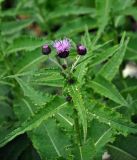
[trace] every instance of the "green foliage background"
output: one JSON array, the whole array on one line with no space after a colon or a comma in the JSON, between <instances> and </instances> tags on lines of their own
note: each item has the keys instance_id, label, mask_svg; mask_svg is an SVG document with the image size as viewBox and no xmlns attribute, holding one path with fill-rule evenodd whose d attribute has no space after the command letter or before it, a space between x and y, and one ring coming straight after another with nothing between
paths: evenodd
<instances>
[{"instance_id":1,"label":"green foliage background","mask_svg":"<svg viewBox=\"0 0 137 160\"><path fill-rule=\"evenodd\" d=\"M122 75L122 70L126 62L131 61L137 62L137 0L131 0L55 0L0 0L0 160L101 160L104 152L107 151L111 156L111 160L137 160L137 108L136 104L137 90L137 79L128 77L125 80ZM61 70L51 62L48 56L42 55L41 50L42 45L47 44L51 44L53 40L62 38L67 37L71 39L73 44L73 48L68 58L69 70L76 57L76 44L81 43L85 45L88 51L86 55L82 56L71 76L76 79L76 83L68 85L68 81L62 75ZM65 101L68 94L73 98L71 102ZM55 51L53 50L50 56L55 60Z\"/></svg>"}]
</instances>

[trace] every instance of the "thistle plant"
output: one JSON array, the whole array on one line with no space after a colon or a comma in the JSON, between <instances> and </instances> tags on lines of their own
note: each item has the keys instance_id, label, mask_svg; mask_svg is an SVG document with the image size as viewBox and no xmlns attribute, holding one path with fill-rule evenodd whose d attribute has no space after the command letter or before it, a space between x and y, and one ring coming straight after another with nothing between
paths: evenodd
<instances>
[{"instance_id":1,"label":"thistle plant","mask_svg":"<svg viewBox=\"0 0 137 160\"><path fill-rule=\"evenodd\" d=\"M64 91L62 92L67 95L66 97L66 101L69 102L73 109L74 119L74 129L76 133L75 133L77 136L77 143L79 146L82 145L82 141L83 141L83 143L86 141L87 131L87 125L86 112L84 106L80 106L84 108L79 108L76 103L81 100L79 96L76 100L76 101L70 96L75 96L72 94L80 94L76 92L80 89L76 86L78 85L77 78L74 73L75 70L78 64L78 60L80 60L80 57L69 64L68 65L66 59L68 56L68 61L71 50L71 42L70 40L65 38L66 39L61 40L57 40L54 42L53 43L53 47L56 49L57 55L60 59L64 58L66 65L64 69L64 62L59 61L61 63L57 63L59 62L54 60L51 60L51 57L50 60L56 64L54 65L60 66L61 70L60 69L61 75L63 72L63 75L65 82L63 87ZM78 53L81 57L81 55L85 55L87 52L87 50L85 46L80 44L75 48L75 52L76 56ZM80 129L81 128L81 124L83 125L83 136L80 135L82 132ZM42 48L45 46L49 46L48 45L44 45ZM82 137L85 139L83 140L82 139ZM74 88L75 90L75 91L73 90ZM82 112L84 113L81 113Z\"/></svg>"},{"instance_id":2,"label":"thistle plant","mask_svg":"<svg viewBox=\"0 0 137 160\"><path fill-rule=\"evenodd\" d=\"M50 41L45 44L45 40L40 40L43 44L38 47L38 52L31 52L30 56L35 55L39 56L36 64L36 60L31 62L14 73L9 69L8 75L4 75L0 78L3 80L10 80L7 83L13 84L12 96L16 98L14 102L14 111L20 123L19 123L9 131L4 137L0 139L0 146L2 147L12 140L26 132L34 147L38 152L41 159L52 159L56 158L73 159L79 159L84 160L104 157L105 153L108 153L110 159L112 154L111 149L117 135L121 134L125 136L131 133L134 134L137 132L136 125L131 120L124 117L118 110L124 107L128 109L129 105L131 105L131 100L127 100L119 91L117 87L112 82L112 80L118 72L118 67L119 67L126 50L127 45L129 40L124 33L119 44L109 47L110 42L92 47L92 41L88 39L89 33L86 31L84 36L80 42L76 43L72 40L65 38L61 40ZM94 67L100 64L101 62L103 66L94 73ZM9 66L11 62L4 63ZM100 53L100 51L105 47L104 51ZM110 108L109 103L113 106ZM103 64L106 59L108 61ZM24 61L23 56L21 61Z\"/></svg>"},{"instance_id":3,"label":"thistle plant","mask_svg":"<svg viewBox=\"0 0 137 160\"><path fill-rule=\"evenodd\" d=\"M137 64L136 47L137 38L135 30L137 3L133 0L124 1L122 0L101 0L70 1L58 0L60 1L28 0L16 1L0 0L0 65L0 160L111 160L137 160L137 147L136 143L137 139L137 121L136 92L137 88L136 83Z\"/></svg>"}]
</instances>

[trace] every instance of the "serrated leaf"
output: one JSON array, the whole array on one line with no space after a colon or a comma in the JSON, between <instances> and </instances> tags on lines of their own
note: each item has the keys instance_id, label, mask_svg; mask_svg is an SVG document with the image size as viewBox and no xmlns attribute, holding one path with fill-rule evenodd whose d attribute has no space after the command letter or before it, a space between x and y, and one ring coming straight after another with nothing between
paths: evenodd
<instances>
[{"instance_id":1,"label":"serrated leaf","mask_svg":"<svg viewBox=\"0 0 137 160\"><path fill-rule=\"evenodd\" d=\"M137 157L135 157L129 153L120 148L113 145L108 145L108 147L110 151L111 157L113 157L113 160L118 160L116 159L121 160L125 159L128 160L137 160Z\"/></svg>"},{"instance_id":2,"label":"serrated leaf","mask_svg":"<svg viewBox=\"0 0 137 160\"><path fill-rule=\"evenodd\" d=\"M56 120L58 121L61 128L63 128L68 131L69 129L69 131L73 129L72 127L74 126L74 121L72 117L71 118L72 114L72 111L73 113L72 108L68 107L70 108L64 108L59 111L55 116Z\"/></svg>"},{"instance_id":3,"label":"serrated leaf","mask_svg":"<svg viewBox=\"0 0 137 160\"><path fill-rule=\"evenodd\" d=\"M20 74L27 71L32 70L33 70L37 67L40 65L38 64L40 64L48 59L48 56L42 55L41 54L39 49L31 52L26 53L18 62L17 60L16 66L14 68L14 73L16 74Z\"/></svg>"},{"instance_id":4,"label":"serrated leaf","mask_svg":"<svg viewBox=\"0 0 137 160\"><path fill-rule=\"evenodd\" d=\"M40 155L42 159L50 159L54 158L54 159L58 157L66 157L67 153L65 149L70 143L68 138L60 129L57 125L55 121L56 120L50 119L45 123L42 123L38 128L29 133L29 137L30 137L35 148L36 148Z\"/></svg>"},{"instance_id":5,"label":"serrated leaf","mask_svg":"<svg viewBox=\"0 0 137 160\"><path fill-rule=\"evenodd\" d=\"M35 105L31 103L30 102L30 101L24 98L21 99L20 97L19 99L17 99L14 103L13 109L15 114L21 123L28 119L30 117L34 115L35 113L36 112L37 112L39 108L40 107Z\"/></svg>"},{"instance_id":6,"label":"serrated leaf","mask_svg":"<svg viewBox=\"0 0 137 160\"><path fill-rule=\"evenodd\" d=\"M133 61L137 59L137 53L136 55L137 51L137 45L136 44L137 38L136 34L135 36L132 35L128 44L125 56L124 58L128 60L132 60L130 61L134 60Z\"/></svg>"},{"instance_id":7,"label":"serrated leaf","mask_svg":"<svg viewBox=\"0 0 137 160\"><path fill-rule=\"evenodd\" d=\"M66 157L67 152L65 149L65 147L69 145L69 139L61 130L59 124L57 124L53 118L51 118L47 121L42 123L39 127L34 129L34 130L27 132L27 133L33 144L33 145L43 160L46 156L47 159L59 157L58 156ZM28 117L34 116L37 111L40 108L37 106L35 106L27 101L26 99L22 99L22 101L17 101L16 103L18 104L14 105L14 110L18 118L21 122L25 122L23 121L29 118ZM73 127L69 124L73 125L72 122L67 119L68 118L60 113L62 113L61 111L56 114L57 115L61 115L61 117L63 117L64 122L72 128ZM68 109L68 108L66 109L67 111ZM62 108L64 109L66 108ZM61 136L61 140L60 138ZM43 137L45 138L42 138Z\"/></svg>"},{"instance_id":8,"label":"serrated leaf","mask_svg":"<svg viewBox=\"0 0 137 160\"><path fill-rule=\"evenodd\" d=\"M130 133L137 133L137 130L136 125L135 125L131 122L126 119L119 113L115 111L111 110L111 108L107 107L104 105L97 103L96 104L92 110L91 110L90 114L95 118L98 120L100 121L98 122L104 123L108 125L113 129L118 132L118 134L120 133L124 135L126 135ZM94 101L93 103L95 103Z\"/></svg>"},{"instance_id":9,"label":"serrated leaf","mask_svg":"<svg viewBox=\"0 0 137 160\"><path fill-rule=\"evenodd\" d=\"M106 97L112 100L117 103L122 105L127 106L127 104L126 100L125 100L117 89L115 85L114 86L111 82L100 76L98 76L95 80L90 82L89 85L89 86L93 88L93 90L101 95Z\"/></svg>"},{"instance_id":10,"label":"serrated leaf","mask_svg":"<svg viewBox=\"0 0 137 160\"><path fill-rule=\"evenodd\" d=\"M106 49L104 49L106 50L102 52L97 54L96 56L91 59L90 67L91 65L92 67L98 64L99 64L104 61L108 58L112 56L119 48L118 45L116 45L110 48Z\"/></svg>"},{"instance_id":11,"label":"serrated leaf","mask_svg":"<svg viewBox=\"0 0 137 160\"><path fill-rule=\"evenodd\" d=\"M137 154L136 152L137 148L137 144L135 143L137 139L134 135L128 135L130 136L126 137L121 136L117 137L116 141L112 144L108 144L107 147L108 151L111 156L112 159L117 160L117 159L120 160L126 159L127 160L137 160Z\"/></svg>"},{"instance_id":12,"label":"serrated leaf","mask_svg":"<svg viewBox=\"0 0 137 160\"><path fill-rule=\"evenodd\" d=\"M79 67L80 64L85 62L85 63L89 64L87 63L90 62L89 65L91 67L95 66L95 65L99 64L104 61L106 60L114 54L119 48L119 47L120 46L116 45L110 48L106 49L104 49L106 50L99 53L95 54L97 55L92 55L93 52L92 51L88 51L88 53L86 57L79 62L77 66ZM102 47L104 47L102 46L106 44L101 44L103 45L99 45L96 49L98 49ZM81 72L85 72L82 70L82 66L81 68ZM90 45L89 48L91 47ZM109 43L108 41L107 43ZM86 62L87 61L89 62Z\"/></svg>"},{"instance_id":13,"label":"serrated leaf","mask_svg":"<svg viewBox=\"0 0 137 160\"><path fill-rule=\"evenodd\" d=\"M81 95L80 91L76 85L73 85L68 88L68 89L70 96L71 96L74 103L75 108L78 112L79 117L83 128L84 138L84 140L86 140L87 132L87 115L85 106Z\"/></svg>"},{"instance_id":14,"label":"serrated leaf","mask_svg":"<svg viewBox=\"0 0 137 160\"><path fill-rule=\"evenodd\" d=\"M97 15L98 25L99 29L98 30L97 35L93 41L93 44L97 44L96 43L101 36L105 28L108 23L110 14L109 14L111 9L112 1L110 0L103 0L105 1L96 0L95 2L97 11Z\"/></svg>"},{"instance_id":15,"label":"serrated leaf","mask_svg":"<svg viewBox=\"0 0 137 160\"><path fill-rule=\"evenodd\" d=\"M57 80L51 81L37 82L31 82L35 85L44 86L54 87L63 88L64 84L63 86L62 80L64 79L60 79L60 81L55 81Z\"/></svg>"},{"instance_id":16,"label":"serrated leaf","mask_svg":"<svg viewBox=\"0 0 137 160\"><path fill-rule=\"evenodd\" d=\"M126 0L123 4L123 1L121 0L116 0L118 1L113 1L112 6L113 11L114 13L118 13L119 10L119 12L125 10L123 9L129 8L134 4L135 0Z\"/></svg>"},{"instance_id":17,"label":"serrated leaf","mask_svg":"<svg viewBox=\"0 0 137 160\"><path fill-rule=\"evenodd\" d=\"M78 160L92 160L95 155L95 147L92 140L90 139L88 139L86 143L81 146L76 146L74 152L75 150L74 155L75 159Z\"/></svg>"},{"instance_id":18,"label":"serrated leaf","mask_svg":"<svg viewBox=\"0 0 137 160\"><path fill-rule=\"evenodd\" d=\"M44 121L45 121L54 114L55 114L62 108L66 107L67 102L63 103L63 102L62 98L60 98L56 97L54 100L49 103L45 105L45 107L39 109L39 110L35 115L31 117L27 120L22 123L21 126L11 132L7 135L5 135L5 137L1 139L0 140L0 147L4 146L6 144L19 135L24 133L28 131L30 131L35 128L39 127L40 124Z\"/></svg>"},{"instance_id":19,"label":"serrated leaf","mask_svg":"<svg viewBox=\"0 0 137 160\"><path fill-rule=\"evenodd\" d=\"M22 20L7 22L5 22L0 25L1 34L4 35L14 34L15 33L30 25L34 20L32 19L25 19L27 20Z\"/></svg>"},{"instance_id":20,"label":"serrated leaf","mask_svg":"<svg viewBox=\"0 0 137 160\"><path fill-rule=\"evenodd\" d=\"M31 51L36 49L36 48L40 47L46 43L47 44L48 44L51 42L47 40L43 38L44 39L40 38L36 38L32 37L23 36L21 37L20 37L14 40L13 43L10 44L6 51L7 54L11 54L11 53L23 50L27 51Z\"/></svg>"},{"instance_id":21,"label":"serrated leaf","mask_svg":"<svg viewBox=\"0 0 137 160\"><path fill-rule=\"evenodd\" d=\"M79 65L78 66L76 69L76 72L75 73L78 81L81 87L85 82L84 76L86 75L88 68L87 66L90 61L91 61L89 57L88 59L84 61Z\"/></svg>"},{"instance_id":22,"label":"serrated leaf","mask_svg":"<svg viewBox=\"0 0 137 160\"><path fill-rule=\"evenodd\" d=\"M89 19L85 18L81 19L83 18L78 18L76 19L75 19L69 22L64 24L58 31L55 36L57 37L64 36L68 36L81 32L85 30L85 24L87 25L89 29L90 29L96 28L97 25L95 20L91 19L91 20L88 18Z\"/></svg>"},{"instance_id":23,"label":"serrated leaf","mask_svg":"<svg viewBox=\"0 0 137 160\"><path fill-rule=\"evenodd\" d=\"M104 146L109 142L113 142L114 140L114 135L113 135L114 133L112 128L109 128L109 126L103 123L100 123L97 119L93 119L91 122L88 134L90 138L91 138L93 142L95 147L95 151L96 153L95 158L96 156L98 157L103 155L101 154L103 149L104 149Z\"/></svg>"},{"instance_id":24,"label":"serrated leaf","mask_svg":"<svg viewBox=\"0 0 137 160\"><path fill-rule=\"evenodd\" d=\"M103 25L104 28L107 24L109 19L108 15L109 17L109 15L111 4L112 3L111 0L106 0L102 1L98 0L95 0L96 6L96 8L98 12L97 13L98 21L98 25Z\"/></svg>"},{"instance_id":25,"label":"serrated leaf","mask_svg":"<svg viewBox=\"0 0 137 160\"><path fill-rule=\"evenodd\" d=\"M39 71L39 76L35 76L35 77L32 81L33 84L36 85L48 86L57 87L63 87L64 83L64 79L61 75L58 70L54 71L50 70L45 70L45 71L44 73L40 72Z\"/></svg>"},{"instance_id":26,"label":"serrated leaf","mask_svg":"<svg viewBox=\"0 0 137 160\"><path fill-rule=\"evenodd\" d=\"M86 14L92 14L92 16L95 15L95 9L94 8L82 7L78 7L74 6L68 7L69 6L66 7L58 8L52 12L50 13L49 14L47 18L47 20L52 20L50 19L58 18L64 16L76 15L80 15L83 14L81 15Z\"/></svg>"},{"instance_id":27,"label":"serrated leaf","mask_svg":"<svg viewBox=\"0 0 137 160\"><path fill-rule=\"evenodd\" d=\"M81 59L80 61L76 66L76 71L73 73L77 75L76 76L80 86L81 86L85 83L85 79L84 78L86 75L88 68L88 64L90 63L93 56L92 54L93 54L91 47L91 40L90 35L88 31L88 29L86 26L85 35L83 38L81 43L87 48L88 52L87 53L89 54L87 54L83 57L78 56L79 59Z\"/></svg>"},{"instance_id":28,"label":"serrated leaf","mask_svg":"<svg viewBox=\"0 0 137 160\"><path fill-rule=\"evenodd\" d=\"M34 12L32 9L33 8L19 8L21 9L17 8L17 5L16 7L8 8L8 10L3 10L1 15L0 16L1 17L7 18L12 17L13 18L19 15L25 15L26 16L31 15L32 16ZM26 2L20 1L21 3L19 4L24 3Z\"/></svg>"},{"instance_id":29,"label":"serrated leaf","mask_svg":"<svg viewBox=\"0 0 137 160\"><path fill-rule=\"evenodd\" d=\"M16 79L24 93L24 96L28 96L26 97L30 98L31 101L36 105L41 105L39 106L44 105L47 103L47 102L51 100L51 97L50 96L45 94L44 96L43 93L39 91L37 91L32 87L28 84L19 78L16 77L15 79Z\"/></svg>"},{"instance_id":30,"label":"serrated leaf","mask_svg":"<svg viewBox=\"0 0 137 160\"><path fill-rule=\"evenodd\" d=\"M112 141L113 132L111 128L110 128L103 133L102 134L100 138L99 136L99 138L95 143L95 148L98 153L102 147L103 148L105 144L106 144L110 141Z\"/></svg>"},{"instance_id":31,"label":"serrated leaf","mask_svg":"<svg viewBox=\"0 0 137 160\"><path fill-rule=\"evenodd\" d=\"M127 39L124 43L125 34L124 34L121 41L120 46L120 48L110 59L101 69L98 73L97 76L100 75L101 75L107 79L107 80L111 81L115 76L118 71L120 65L124 57L126 49L129 39Z\"/></svg>"}]
</instances>

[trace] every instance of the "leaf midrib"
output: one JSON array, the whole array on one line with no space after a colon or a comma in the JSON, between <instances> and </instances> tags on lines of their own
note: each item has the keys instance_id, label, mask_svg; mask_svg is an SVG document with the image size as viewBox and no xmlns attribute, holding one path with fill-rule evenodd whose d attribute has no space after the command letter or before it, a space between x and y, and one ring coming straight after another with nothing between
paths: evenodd
<instances>
[{"instance_id":1,"label":"leaf midrib","mask_svg":"<svg viewBox=\"0 0 137 160\"><path fill-rule=\"evenodd\" d=\"M131 158L135 160L137 160L137 158L132 155L129 153L125 151L124 150L117 147L113 145L109 144L107 144L107 146L116 150L122 153Z\"/></svg>"},{"instance_id":2,"label":"leaf midrib","mask_svg":"<svg viewBox=\"0 0 137 160\"><path fill-rule=\"evenodd\" d=\"M95 114L97 118L97 116L100 117L106 121L108 121L108 125L110 122L110 125L113 124L117 125L118 127L118 125L121 126L125 127L129 129L131 129L135 131L136 130L137 131L136 129L130 127L117 122L113 120L109 119L105 117L103 117L99 115L99 116L95 113L88 112L90 113L88 114L91 114L94 118L94 114ZM104 121L103 123L105 123Z\"/></svg>"}]
</instances>

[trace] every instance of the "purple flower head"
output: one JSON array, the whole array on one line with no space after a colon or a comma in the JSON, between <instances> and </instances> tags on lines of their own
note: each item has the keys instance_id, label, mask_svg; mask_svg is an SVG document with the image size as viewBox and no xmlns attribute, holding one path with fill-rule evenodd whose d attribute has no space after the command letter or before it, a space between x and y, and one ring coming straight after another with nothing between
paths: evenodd
<instances>
[{"instance_id":1,"label":"purple flower head","mask_svg":"<svg viewBox=\"0 0 137 160\"><path fill-rule=\"evenodd\" d=\"M80 44L78 45L77 46L77 53L80 55L85 55L87 52L87 50L85 46Z\"/></svg>"},{"instance_id":2,"label":"purple flower head","mask_svg":"<svg viewBox=\"0 0 137 160\"><path fill-rule=\"evenodd\" d=\"M42 53L45 55L47 55L51 53L51 48L46 44L42 46Z\"/></svg>"},{"instance_id":3,"label":"purple flower head","mask_svg":"<svg viewBox=\"0 0 137 160\"><path fill-rule=\"evenodd\" d=\"M53 43L53 47L56 49L57 53L60 58L65 58L69 55L70 47L71 49L71 44L69 39L66 38L62 40L57 40Z\"/></svg>"}]
</instances>

